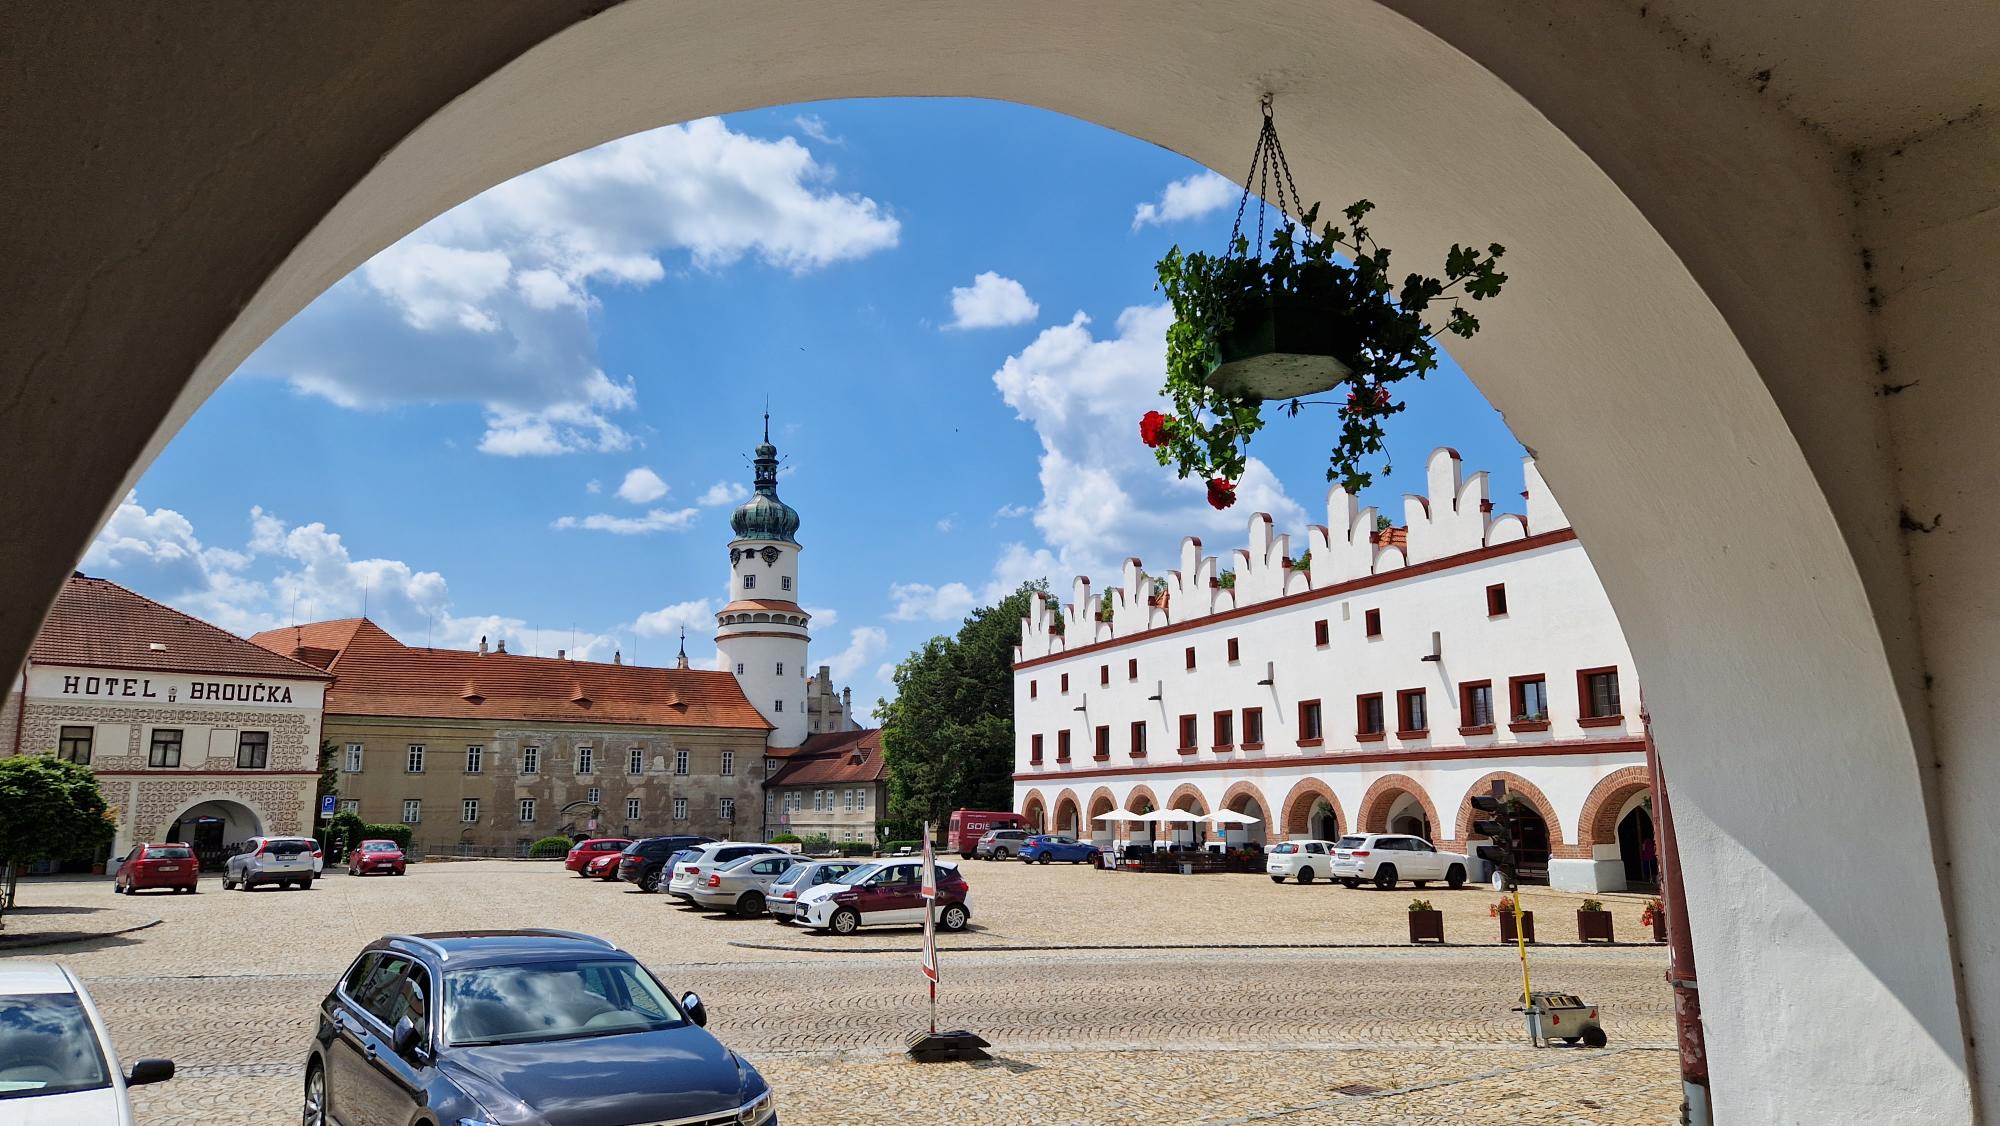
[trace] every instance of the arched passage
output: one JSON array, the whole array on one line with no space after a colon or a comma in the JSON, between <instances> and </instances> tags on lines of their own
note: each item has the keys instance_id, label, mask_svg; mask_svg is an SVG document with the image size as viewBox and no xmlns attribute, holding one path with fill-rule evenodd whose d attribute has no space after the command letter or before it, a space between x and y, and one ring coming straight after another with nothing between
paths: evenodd
<instances>
[{"instance_id":1,"label":"arched passage","mask_svg":"<svg viewBox=\"0 0 2000 1126\"><path fill-rule=\"evenodd\" d=\"M1053 832L1072 836L1077 833L1080 822L1080 807L1076 796L1073 791L1065 789L1057 797L1053 806L1054 813Z\"/></svg>"},{"instance_id":2,"label":"arched passage","mask_svg":"<svg viewBox=\"0 0 2000 1126\"><path fill-rule=\"evenodd\" d=\"M1444 827L1426 788L1408 775L1398 773L1380 776L1371 784L1361 800L1356 828L1360 832L1391 832L1420 836L1437 843L1437 832Z\"/></svg>"},{"instance_id":3,"label":"arched passage","mask_svg":"<svg viewBox=\"0 0 2000 1126\"><path fill-rule=\"evenodd\" d=\"M1657 890L1658 870L1656 843L1650 803L1650 774L1642 767L1626 767L1607 776L1594 786L1584 803L1578 821L1579 845L1596 865L1615 865L1615 873L1606 873L1613 878L1599 880L1598 885L1615 887L1620 879L1629 890Z\"/></svg>"},{"instance_id":4,"label":"arched passage","mask_svg":"<svg viewBox=\"0 0 2000 1126\"><path fill-rule=\"evenodd\" d=\"M1220 808L1258 819L1255 823L1239 826L1229 826L1222 834L1230 844L1253 844L1260 847L1267 843L1271 829L1269 822L1273 814L1260 789L1249 781L1238 781L1230 786L1221 799Z\"/></svg>"},{"instance_id":5,"label":"arched passage","mask_svg":"<svg viewBox=\"0 0 2000 1126\"><path fill-rule=\"evenodd\" d=\"M1194 784L1182 784L1175 789L1167 801L1166 809L1182 811L1198 816L1207 814L1209 810L1206 800ZM1165 822L1169 838L1181 845L1188 846L1199 845L1209 834L1205 824L1188 821Z\"/></svg>"},{"instance_id":6,"label":"arched passage","mask_svg":"<svg viewBox=\"0 0 2000 1126\"><path fill-rule=\"evenodd\" d=\"M1116 801L1108 787L1100 787L1090 796L1088 808L1088 826L1087 831L1089 839L1102 843L1109 843L1114 838L1113 823L1099 819L1116 809Z\"/></svg>"},{"instance_id":7,"label":"arched passage","mask_svg":"<svg viewBox=\"0 0 2000 1126\"><path fill-rule=\"evenodd\" d=\"M188 803L166 822L157 841L187 843L195 851L203 870L219 870L228 856L239 849L246 840L265 834L268 822L261 813L242 800L226 797L206 797Z\"/></svg>"},{"instance_id":8,"label":"arched passage","mask_svg":"<svg viewBox=\"0 0 2000 1126\"><path fill-rule=\"evenodd\" d=\"M1154 812L1162 808L1156 795L1149 786L1141 784L1132 788L1127 794L1123 808L1128 812L1139 814ZM1130 840L1139 847L1152 847L1155 841L1163 836L1156 822L1131 822L1130 827Z\"/></svg>"},{"instance_id":9,"label":"arched passage","mask_svg":"<svg viewBox=\"0 0 2000 1126\"><path fill-rule=\"evenodd\" d=\"M1506 796L1519 798L1531 816L1527 824L1521 858L1521 878L1524 883L1547 883L1548 866L1553 857L1574 857L1576 850L1564 843L1560 821L1547 797L1532 783L1512 772L1500 771L1487 774L1468 789L1460 804L1457 820L1456 841L1465 842L1473 838L1472 824L1477 813L1471 803L1472 796L1491 794L1493 782L1503 783Z\"/></svg>"},{"instance_id":10,"label":"arched passage","mask_svg":"<svg viewBox=\"0 0 2000 1126\"><path fill-rule=\"evenodd\" d=\"M1337 839L1350 824L1331 788L1317 778L1305 778L1296 783L1286 796L1281 807L1280 819L1289 838Z\"/></svg>"},{"instance_id":11,"label":"arched passage","mask_svg":"<svg viewBox=\"0 0 2000 1126\"><path fill-rule=\"evenodd\" d=\"M1047 809L1046 802L1038 790L1030 790L1022 805L1022 811L1031 831L1039 833L1047 831Z\"/></svg>"}]
</instances>

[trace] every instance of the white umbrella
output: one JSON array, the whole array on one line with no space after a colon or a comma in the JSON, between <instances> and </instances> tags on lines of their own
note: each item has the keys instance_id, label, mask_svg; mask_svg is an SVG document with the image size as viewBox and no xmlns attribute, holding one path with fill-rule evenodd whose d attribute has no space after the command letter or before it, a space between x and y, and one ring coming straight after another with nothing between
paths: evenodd
<instances>
[{"instance_id":1,"label":"white umbrella","mask_svg":"<svg viewBox=\"0 0 2000 1126\"><path fill-rule=\"evenodd\" d=\"M1095 821L1116 822L1129 822L1142 821L1146 819L1145 815L1136 814L1126 810L1119 809L1091 818Z\"/></svg>"},{"instance_id":2,"label":"white umbrella","mask_svg":"<svg viewBox=\"0 0 2000 1126\"><path fill-rule=\"evenodd\" d=\"M1202 819L1216 825L1248 825L1261 823L1261 819L1234 811L1225 809L1209 815Z\"/></svg>"}]
</instances>

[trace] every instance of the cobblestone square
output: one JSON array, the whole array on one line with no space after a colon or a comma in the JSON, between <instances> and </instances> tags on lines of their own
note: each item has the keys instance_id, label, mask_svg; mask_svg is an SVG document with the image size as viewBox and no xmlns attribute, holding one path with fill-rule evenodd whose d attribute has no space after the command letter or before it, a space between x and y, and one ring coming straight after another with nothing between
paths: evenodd
<instances>
[{"instance_id":1,"label":"cobblestone square","mask_svg":"<svg viewBox=\"0 0 2000 1126\"><path fill-rule=\"evenodd\" d=\"M673 989L701 992L720 1038L752 1059L776 1087L786 1123L1456 1122L1669 1123L1679 1104L1664 950L1650 945L1575 947L1574 896L1538 890L1525 894L1546 945L1531 955L1536 984L1568 989L1601 1006L1612 1043L1603 1051L1527 1048L1515 1013L1521 970L1512 948L1499 946L1487 890L1418 892L1446 912L1447 948L1410 948L1402 917L1412 893L1273 884L1259 876L1127 875L1061 866L967 863L975 928L941 940L940 1024L973 1028L994 1041L996 1060L982 1064L914 1066L898 1054L904 1036L925 1022L917 929L868 930L848 940L678 907L666 897L576 878L545 862L416 864L405 878L327 877L308 891L228 892L209 879L199 895L114 898L105 879L24 881L23 905L58 909L70 928L102 907L124 925L155 924L114 936L7 954L61 958L87 979L127 1062L145 1055L176 1059L177 1079L133 1092L144 1124L295 1122L301 1061L315 1005L361 945L385 933L552 925L600 934L634 952ZM1623 939L1639 938L1640 896L1605 896Z\"/></svg>"}]
</instances>

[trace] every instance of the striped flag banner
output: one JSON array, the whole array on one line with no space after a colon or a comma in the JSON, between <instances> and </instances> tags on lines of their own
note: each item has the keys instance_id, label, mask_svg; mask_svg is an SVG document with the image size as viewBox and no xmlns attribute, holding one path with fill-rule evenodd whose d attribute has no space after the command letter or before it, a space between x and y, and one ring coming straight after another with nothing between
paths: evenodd
<instances>
[{"instance_id":1,"label":"striped flag banner","mask_svg":"<svg viewBox=\"0 0 2000 1126\"><path fill-rule=\"evenodd\" d=\"M924 923L924 944L922 960L922 972L931 984L934 1006L935 988L938 977L934 907L937 894L937 882L930 822L924 826L922 894L925 902Z\"/></svg>"}]
</instances>

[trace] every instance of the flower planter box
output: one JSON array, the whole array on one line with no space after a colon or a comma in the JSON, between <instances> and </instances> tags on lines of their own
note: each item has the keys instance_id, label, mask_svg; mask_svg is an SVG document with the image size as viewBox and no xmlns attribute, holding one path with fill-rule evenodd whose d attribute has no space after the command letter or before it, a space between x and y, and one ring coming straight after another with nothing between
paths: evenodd
<instances>
[{"instance_id":1,"label":"flower planter box","mask_svg":"<svg viewBox=\"0 0 2000 1126\"><path fill-rule=\"evenodd\" d=\"M1443 912L1439 910L1429 911L1408 911L1409 940L1412 944L1428 941L1439 943L1444 943L1444 919Z\"/></svg>"},{"instance_id":2,"label":"flower planter box","mask_svg":"<svg viewBox=\"0 0 2000 1126\"><path fill-rule=\"evenodd\" d=\"M1580 941L1586 942L1597 941L1610 942L1614 941L1612 913L1605 911L1588 911L1578 910L1577 915L1577 924Z\"/></svg>"},{"instance_id":3,"label":"flower planter box","mask_svg":"<svg viewBox=\"0 0 2000 1126\"><path fill-rule=\"evenodd\" d=\"M1510 912L1504 912L1499 916L1500 928L1500 942L1507 944L1517 943L1514 915ZM1521 916L1522 937L1529 943L1535 943L1534 911L1522 911Z\"/></svg>"},{"instance_id":4,"label":"flower planter box","mask_svg":"<svg viewBox=\"0 0 2000 1126\"><path fill-rule=\"evenodd\" d=\"M1220 334L1216 342L1220 362L1207 379L1210 388L1263 401L1281 401L1331 390L1349 375L1353 369L1335 356L1354 352L1354 341L1340 319L1298 300L1280 302L1267 299L1259 315L1241 317L1229 330Z\"/></svg>"},{"instance_id":5,"label":"flower planter box","mask_svg":"<svg viewBox=\"0 0 2000 1126\"><path fill-rule=\"evenodd\" d=\"M1667 920L1664 912L1655 912L1651 926L1653 940L1657 943L1663 943L1667 941Z\"/></svg>"}]
</instances>

